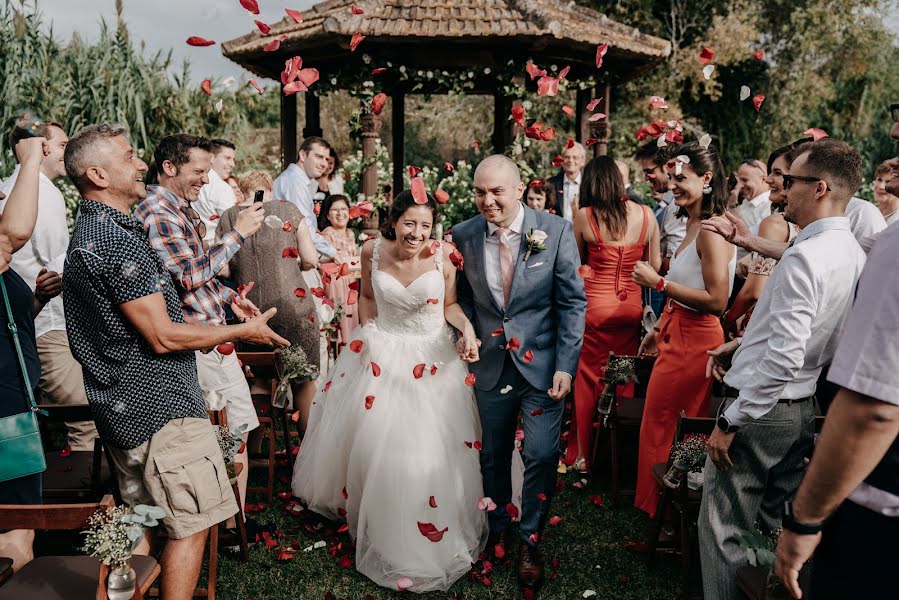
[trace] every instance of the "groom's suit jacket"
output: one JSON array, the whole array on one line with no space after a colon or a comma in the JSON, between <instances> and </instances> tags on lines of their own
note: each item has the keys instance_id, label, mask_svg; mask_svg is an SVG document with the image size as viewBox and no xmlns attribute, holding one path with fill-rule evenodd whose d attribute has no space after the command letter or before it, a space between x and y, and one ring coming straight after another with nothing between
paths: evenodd
<instances>
[{"instance_id":1,"label":"groom's suit jacket","mask_svg":"<svg viewBox=\"0 0 899 600\"><path fill-rule=\"evenodd\" d=\"M523 204L524 216L520 247L515 258L515 266L508 307L498 306L489 289L485 269L485 245L488 228L484 217L480 215L452 227L452 240L464 257L464 266L457 279L458 301L473 324L481 344L479 361L468 366L476 376L475 388L486 391L495 387L504 366L507 340L514 337L520 341L520 348L511 353L516 366L529 383L537 389L546 390L551 387L554 371L563 371L575 375L583 338L586 302L583 280L577 273L580 262L571 224L558 216L532 210ZM545 250L532 252L526 263L527 235L531 229L544 231L547 235ZM533 351L533 358L529 363L524 358L528 350Z\"/></svg>"}]
</instances>

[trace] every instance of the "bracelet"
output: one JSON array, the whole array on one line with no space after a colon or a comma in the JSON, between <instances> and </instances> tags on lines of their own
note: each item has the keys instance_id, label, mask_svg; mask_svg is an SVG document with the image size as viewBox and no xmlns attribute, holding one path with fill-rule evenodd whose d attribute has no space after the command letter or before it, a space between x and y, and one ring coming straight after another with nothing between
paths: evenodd
<instances>
[{"instance_id":1,"label":"bracelet","mask_svg":"<svg viewBox=\"0 0 899 600\"><path fill-rule=\"evenodd\" d=\"M655 285L654 289L659 292L664 292L667 287L668 283L669 283L667 279L661 276Z\"/></svg>"}]
</instances>

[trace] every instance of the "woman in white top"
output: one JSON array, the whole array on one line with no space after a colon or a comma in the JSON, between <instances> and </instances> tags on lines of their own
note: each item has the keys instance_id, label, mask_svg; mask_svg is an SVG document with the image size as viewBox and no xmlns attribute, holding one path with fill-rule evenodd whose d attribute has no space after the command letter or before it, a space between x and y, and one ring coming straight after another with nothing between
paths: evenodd
<instances>
[{"instance_id":1,"label":"woman in white top","mask_svg":"<svg viewBox=\"0 0 899 600\"><path fill-rule=\"evenodd\" d=\"M687 215L686 236L671 261L667 278L663 278L645 261L637 262L632 277L637 284L667 293L667 303L657 327L645 337L640 348L641 353L658 355L649 381L640 437L636 506L654 517L660 493L651 472L652 466L667 460L679 413L683 411L690 416L706 416L712 381L705 376L706 351L725 341L719 318L726 308L731 291L736 262L736 249L719 235L701 229L701 221L724 212L727 201L726 175L714 146L706 148L694 141L674 148L671 153L672 159L665 166L679 216Z\"/></svg>"}]
</instances>

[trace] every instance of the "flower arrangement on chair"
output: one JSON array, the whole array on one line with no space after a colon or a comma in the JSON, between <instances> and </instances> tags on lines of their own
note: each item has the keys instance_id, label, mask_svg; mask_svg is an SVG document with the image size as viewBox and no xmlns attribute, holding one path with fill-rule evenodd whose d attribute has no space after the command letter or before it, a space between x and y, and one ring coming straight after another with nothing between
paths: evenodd
<instances>
[{"instance_id":1,"label":"flower arrangement on chair","mask_svg":"<svg viewBox=\"0 0 899 600\"><path fill-rule=\"evenodd\" d=\"M681 441L673 442L670 453L671 465L663 479L664 484L671 489L678 488L685 474L696 473L702 473L706 460L708 449L708 435L703 435L687 437ZM701 488L701 482L699 482L695 489Z\"/></svg>"}]
</instances>

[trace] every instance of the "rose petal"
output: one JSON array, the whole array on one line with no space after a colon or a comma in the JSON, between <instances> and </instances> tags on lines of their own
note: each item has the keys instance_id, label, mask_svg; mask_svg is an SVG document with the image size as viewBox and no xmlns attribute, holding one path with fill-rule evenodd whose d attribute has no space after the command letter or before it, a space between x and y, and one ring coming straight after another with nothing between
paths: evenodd
<instances>
[{"instance_id":1,"label":"rose petal","mask_svg":"<svg viewBox=\"0 0 899 600\"><path fill-rule=\"evenodd\" d=\"M556 133L553 128L547 128L540 132L540 139L544 141L550 141L555 137Z\"/></svg>"},{"instance_id":2,"label":"rose petal","mask_svg":"<svg viewBox=\"0 0 899 600\"><path fill-rule=\"evenodd\" d=\"M408 172L410 177L410 179L414 178L417 174L421 172L420 168L414 165L410 165L408 168Z\"/></svg>"},{"instance_id":3,"label":"rose petal","mask_svg":"<svg viewBox=\"0 0 899 600\"><path fill-rule=\"evenodd\" d=\"M424 182L421 178L413 178L410 183L410 189L414 200L416 204L423 205L428 203L428 197Z\"/></svg>"},{"instance_id":4,"label":"rose petal","mask_svg":"<svg viewBox=\"0 0 899 600\"><path fill-rule=\"evenodd\" d=\"M437 502L434 496L433 495L429 497L429 506L432 508L437 508L438 506Z\"/></svg>"},{"instance_id":5,"label":"rose petal","mask_svg":"<svg viewBox=\"0 0 899 600\"><path fill-rule=\"evenodd\" d=\"M828 133L822 129L814 128L808 128L803 134L803 135L812 137L815 142L823 138L828 137Z\"/></svg>"},{"instance_id":6,"label":"rose petal","mask_svg":"<svg viewBox=\"0 0 899 600\"><path fill-rule=\"evenodd\" d=\"M371 366L374 378L375 377L379 377L381 373L381 369L379 365L375 362L371 362Z\"/></svg>"},{"instance_id":7,"label":"rose petal","mask_svg":"<svg viewBox=\"0 0 899 600\"><path fill-rule=\"evenodd\" d=\"M235 347L232 342L226 342L217 346L217 350L220 354L225 355L229 355L233 353Z\"/></svg>"},{"instance_id":8,"label":"rose petal","mask_svg":"<svg viewBox=\"0 0 899 600\"><path fill-rule=\"evenodd\" d=\"M439 299L435 298L428 298L426 301L427 303L436 305L439 304Z\"/></svg>"},{"instance_id":9,"label":"rose petal","mask_svg":"<svg viewBox=\"0 0 899 600\"><path fill-rule=\"evenodd\" d=\"M589 147L599 142L600 141L596 138L591 138L593 137L586 139L585 146Z\"/></svg>"},{"instance_id":10,"label":"rose petal","mask_svg":"<svg viewBox=\"0 0 899 600\"><path fill-rule=\"evenodd\" d=\"M280 47L281 42L286 38L286 36L282 36L275 39L271 42L263 47L263 51L268 52L272 52L277 51Z\"/></svg>"},{"instance_id":11,"label":"rose petal","mask_svg":"<svg viewBox=\"0 0 899 600\"><path fill-rule=\"evenodd\" d=\"M242 284L238 285L237 291L239 298L245 299L249 293L255 285L255 281L251 281L246 284Z\"/></svg>"},{"instance_id":12,"label":"rose petal","mask_svg":"<svg viewBox=\"0 0 899 600\"><path fill-rule=\"evenodd\" d=\"M357 15L361 15L364 14L364 10L354 5L351 5L351 14Z\"/></svg>"},{"instance_id":13,"label":"rose petal","mask_svg":"<svg viewBox=\"0 0 899 600\"><path fill-rule=\"evenodd\" d=\"M454 165L448 162L445 162L444 165L444 169L448 172L452 172L455 170Z\"/></svg>"},{"instance_id":14,"label":"rose petal","mask_svg":"<svg viewBox=\"0 0 899 600\"><path fill-rule=\"evenodd\" d=\"M359 44L367 37L358 32L356 32L351 36L350 47L350 51L355 51Z\"/></svg>"},{"instance_id":15,"label":"rose petal","mask_svg":"<svg viewBox=\"0 0 899 600\"><path fill-rule=\"evenodd\" d=\"M713 59L715 55L715 51L707 47L703 47L698 57L698 60L703 63L710 63Z\"/></svg>"},{"instance_id":16,"label":"rose petal","mask_svg":"<svg viewBox=\"0 0 899 600\"><path fill-rule=\"evenodd\" d=\"M482 448L482 442L478 441L473 441L472 444L473 449L480 451Z\"/></svg>"},{"instance_id":17,"label":"rose petal","mask_svg":"<svg viewBox=\"0 0 899 600\"><path fill-rule=\"evenodd\" d=\"M530 364L533 360L534 356L534 352L533 351L529 349L524 354L522 358L525 363Z\"/></svg>"},{"instance_id":18,"label":"rose petal","mask_svg":"<svg viewBox=\"0 0 899 600\"><path fill-rule=\"evenodd\" d=\"M417 522L418 527L421 534L432 542L440 542L443 538L444 534L448 531L448 526L442 530L438 530L436 526L431 523L427 523Z\"/></svg>"},{"instance_id":19,"label":"rose petal","mask_svg":"<svg viewBox=\"0 0 899 600\"><path fill-rule=\"evenodd\" d=\"M649 106L650 110L663 109L668 109L668 104L663 97L657 96L651 96L650 99Z\"/></svg>"},{"instance_id":20,"label":"rose petal","mask_svg":"<svg viewBox=\"0 0 899 600\"><path fill-rule=\"evenodd\" d=\"M756 111L759 112L761 106L765 99L765 94L757 94L751 98Z\"/></svg>"},{"instance_id":21,"label":"rose petal","mask_svg":"<svg viewBox=\"0 0 899 600\"><path fill-rule=\"evenodd\" d=\"M601 102L602 98L596 98L589 102L586 106L587 110L592 112L599 104Z\"/></svg>"},{"instance_id":22,"label":"rose petal","mask_svg":"<svg viewBox=\"0 0 899 600\"><path fill-rule=\"evenodd\" d=\"M282 258L289 258L296 259L299 255L298 251L296 247L290 246L292 247L287 247L282 250Z\"/></svg>"},{"instance_id":23,"label":"rose petal","mask_svg":"<svg viewBox=\"0 0 899 600\"><path fill-rule=\"evenodd\" d=\"M465 380L465 384L470 387L474 386L476 381L476 377L474 373L470 373L466 376Z\"/></svg>"},{"instance_id":24,"label":"rose petal","mask_svg":"<svg viewBox=\"0 0 899 600\"><path fill-rule=\"evenodd\" d=\"M595 122L602 119L606 117L607 116L603 113L593 113L588 119L589 122Z\"/></svg>"},{"instance_id":25,"label":"rose petal","mask_svg":"<svg viewBox=\"0 0 899 600\"><path fill-rule=\"evenodd\" d=\"M538 80L537 87L537 91L538 95L543 95L553 97L557 95L559 90L559 79L548 76L543 76Z\"/></svg>"},{"instance_id":26,"label":"rose petal","mask_svg":"<svg viewBox=\"0 0 899 600\"><path fill-rule=\"evenodd\" d=\"M369 395L365 397L365 406L366 410L370 410L372 408L375 398L373 395Z\"/></svg>"},{"instance_id":27,"label":"rose petal","mask_svg":"<svg viewBox=\"0 0 899 600\"><path fill-rule=\"evenodd\" d=\"M285 222L282 228L283 231L288 233L292 231L293 227L292 223L290 221L286 221L288 222Z\"/></svg>"},{"instance_id":28,"label":"rose petal","mask_svg":"<svg viewBox=\"0 0 899 600\"><path fill-rule=\"evenodd\" d=\"M202 82L200 88L201 86L202 91L206 93L209 96L211 96L211 80L207 79Z\"/></svg>"},{"instance_id":29,"label":"rose petal","mask_svg":"<svg viewBox=\"0 0 899 600\"><path fill-rule=\"evenodd\" d=\"M424 370L426 367L425 363L420 363L415 365L413 369L413 375L415 379L419 379L423 377Z\"/></svg>"},{"instance_id":30,"label":"rose petal","mask_svg":"<svg viewBox=\"0 0 899 600\"><path fill-rule=\"evenodd\" d=\"M478 510L489 512L496 509L496 505L494 501L489 497L483 497L478 501L477 506Z\"/></svg>"},{"instance_id":31,"label":"rose petal","mask_svg":"<svg viewBox=\"0 0 899 600\"><path fill-rule=\"evenodd\" d=\"M538 416L543 415L545 411L544 410L543 408L539 408L532 410L530 413L531 416Z\"/></svg>"},{"instance_id":32,"label":"rose petal","mask_svg":"<svg viewBox=\"0 0 899 600\"><path fill-rule=\"evenodd\" d=\"M356 339L352 341L349 345L350 350L355 353L360 353L364 345L364 341Z\"/></svg>"},{"instance_id":33,"label":"rose petal","mask_svg":"<svg viewBox=\"0 0 899 600\"><path fill-rule=\"evenodd\" d=\"M284 224L282 219L276 215L271 214L266 216L263 221L265 225L273 229L278 229L283 228Z\"/></svg>"},{"instance_id":34,"label":"rose petal","mask_svg":"<svg viewBox=\"0 0 899 600\"><path fill-rule=\"evenodd\" d=\"M506 344L505 349L509 351L517 351L520 347L520 341L517 337L513 337L508 340Z\"/></svg>"},{"instance_id":35,"label":"rose petal","mask_svg":"<svg viewBox=\"0 0 899 600\"><path fill-rule=\"evenodd\" d=\"M307 293L305 289L300 287L299 287L294 290L295 297L299 298L303 298L307 297Z\"/></svg>"},{"instance_id":36,"label":"rose petal","mask_svg":"<svg viewBox=\"0 0 899 600\"><path fill-rule=\"evenodd\" d=\"M765 53L764 49L760 49L753 53L753 59L761 61L764 57L764 53Z\"/></svg>"},{"instance_id":37,"label":"rose petal","mask_svg":"<svg viewBox=\"0 0 899 600\"><path fill-rule=\"evenodd\" d=\"M699 145L707 150L712 141L712 136L706 133L701 136L699 140Z\"/></svg>"},{"instance_id":38,"label":"rose petal","mask_svg":"<svg viewBox=\"0 0 899 600\"><path fill-rule=\"evenodd\" d=\"M449 194L445 190L437 188L434 193L434 197L437 203L441 205L445 204L449 199Z\"/></svg>"},{"instance_id":39,"label":"rose petal","mask_svg":"<svg viewBox=\"0 0 899 600\"><path fill-rule=\"evenodd\" d=\"M259 8L258 4L256 0L239 0L241 5L249 12L255 15L259 15Z\"/></svg>"},{"instance_id":40,"label":"rose petal","mask_svg":"<svg viewBox=\"0 0 899 600\"><path fill-rule=\"evenodd\" d=\"M387 99L387 95L384 93L377 93L372 99L370 103L371 109L374 115L380 115L386 103Z\"/></svg>"},{"instance_id":41,"label":"rose petal","mask_svg":"<svg viewBox=\"0 0 899 600\"><path fill-rule=\"evenodd\" d=\"M510 502L506 506L506 511L510 518L514 520L519 517L519 511L518 507L514 504Z\"/></svg>"},{"instance_id":42,"label":"rose petal","mask_svg":"<svg viewBox=\"0 0 899 600\"><path fill-rule=\"evenodd\" d=\"M255 88L260 94L264 93L264 88L263 88L258 84L254 78L251 78L248 82L248 84Z\"/></svg>"},{"instance_id":43,"label":"rose petal","mask_svg":"<svg viewBox=\"0 0 899 600\"><path fill-rule=\"evenodd\" d=\"M608 43L603 43L598 46L596 50L595 60L596 68L598 69L602 67L604 57L608 51L609 45Z\"/></svg>"},{"instance_id":44,"label":"rose petal","mask_svg":"<svg viewBox=\"0 0 899 600\"><path fill-rule=\"evenodd\" d=\"M267 35L270 33L271 29L269 25L259 20L253 20L259 30L263 35Z\"/></svg>"},{"instance_id":45,"label":"rose petal","mask_svg":"<svg viewBox=\"0 0 899 600\"><path fill-rule=\"evenodd\" d=\"M559 525L563 520L563 518L559 516L552 516L548 521L549 525L554 527Z\"/></svg>"},{"instance_id":46,"label":"rose petal","mask_svg":"<svg viewBox=\"0 0 899 600\"><path fill-rule=\"evenodd\" d=\"M410 578L406 577L402 577L397 580L397 589L400 591L404 591L412 587L413 582Z\"/></svg>"},{"instance_id":47,"label":"rose petal","mask_svg":"<svg viewBox=\"0 0 899 600\"><path fill-rule=\"evenodd\" d=\"M709 64L704 67L703 67L702 71L704 78L704 79L708 80L712 77L711 76L715 69L714 65Z\"/></svg>"},{"instance_id":48,"label":"rose petal","mask_svg":"<svg viewBox=\"0 0 899 600\"><path fill-rule=\"evenodd\" d=\"M526 71L530 77L531 81L540 76L544 76L548 73L544 70L539 69L539 67L531 61L526 62Z\"/></svg>"},{"instance_id":49,"label":"rose petal","mask_svg":"<svg viewBox=\"0 0 899 600\"><path fill-rule=\"evenodd\" d=\"M564 162L564 158L560 155L556 155L552 160L551 163L553 167L557 167L561 166Z\"/></svg>"},{"instance_id":50,"label":"rose petal","mask_svg":"<svg viewBox=\"0 0 899 600\"><path fill-rule=\"evenodd\" d=\"M514 122L521 127L525 127L525 108L520 105L513 105L511 109L511 114Z\"/></svg>"},{"instance_id":51,"label":"rose petal","mask_svg":"<svg viewBox=\"0 0 899 600\"><path fill-rule=\"evenodd\" d=\"M216 42L199 36L191 36L187 38L186 43L191 46L198 47L205 47L217 44Z\"/></svg>"},{"instance_id":52,"label":"rose petal","mask_svg":"<svg viewBox=\"0 0 899 600\"><path fill-rule=\"evenodd\" d=\"M580 277L585 279L594 277L595 273L593 269L590 265L581 265L578 269L578 274Z\"/></svg>"},{"instance_id":53,"label":"rose petal","mask_svg":"<svg viewBox=\"0 0 899 600\"><path fill-rule=\"evenodd\" d=\"M740 89L739 96L740 101L744 101L751 96L751 91L749 87L743 84Z\"/></svg>"}]
</instances>

